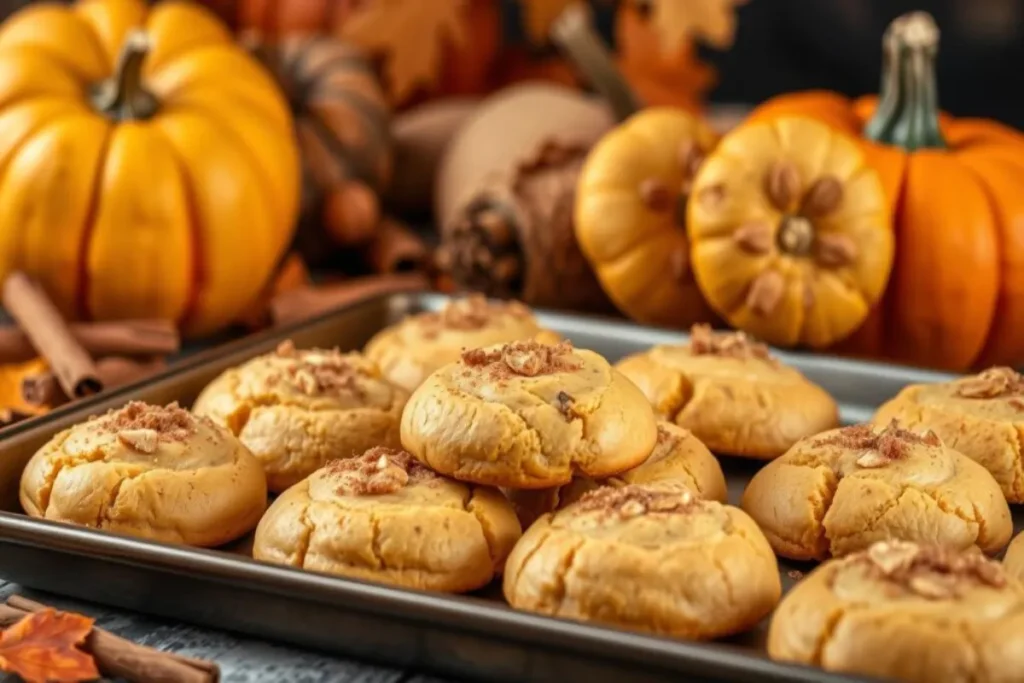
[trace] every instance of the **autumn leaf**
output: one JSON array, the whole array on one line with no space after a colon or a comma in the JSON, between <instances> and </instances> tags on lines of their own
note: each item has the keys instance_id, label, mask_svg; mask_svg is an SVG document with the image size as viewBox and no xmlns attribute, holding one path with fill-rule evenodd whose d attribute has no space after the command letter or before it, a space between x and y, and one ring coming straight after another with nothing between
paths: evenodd
<instances>
[{"instance_id":1,"label":"autumn leaf","mask_svg":"<svg viewBox=\"0 0 1024 683\"><path fill-rule=\"evenodd\" d=\"M697 39L717 49L723 50L731 47L735 38L736 22L735 6L746 3L747 0L643 0L650 8L652 21L658 32L662 51L666 53L673 53L679 50L691 39Z\"/></svg>"},{"instance_id":2,"label":"autumn leaf","mask_svg":"<svg viewBox=\"0 0 1024 683\"><path fill-rule=\"evenodd\" d=\"M30 614L0 634L0 670L18 675L29 683L42 683L55 682L66 683L95 680L100 677L92 656L77 648L92 631L94 620L81 615L46 609Z\"/></svg>"},{"instance_id":3,"label":"autumn leaf","mask_svg":"<svg viewBox=\"0 0 1024 683\"><path fill-rule=\"evenodd\" d=\"M524 28L531 41L535 44L543 44L549 42L549 35L551 27L554 22L569 5L573 4L579 0L519 0L522 10Z\"/></svg>"},{"instance_id":4,"label":"autumn leaf","mask_svg":"<svg viewBox=\"0 0 1024 683\"><path fill-rule=\"evenodd\" d=\"M374 0L364 4L351 15L342 29L342 36L372 53L383 56L385 73L393 101L403 101L419 87L435 85L442 65L445 44L461 45L465 39L464 16L467 0Z\"/></svg>"}]
</instances>

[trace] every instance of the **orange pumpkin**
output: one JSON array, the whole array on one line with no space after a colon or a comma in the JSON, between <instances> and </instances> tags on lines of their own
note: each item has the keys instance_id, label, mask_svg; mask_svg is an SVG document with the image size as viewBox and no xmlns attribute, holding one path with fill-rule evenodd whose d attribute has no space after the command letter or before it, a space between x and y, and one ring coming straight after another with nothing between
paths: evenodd
<instances>
[{"instance_id":1,"label":"orange pumpkin","mask_svg":"<svg viewBox=\"0 0 1024 683\"><path fill-rule=\"evenodd\" d=\"M206 334L235 320L257 296L291 238L299 195L298 159L288 107L265 71L233 43L227 29L206 9L184 2L167 2L150 8L141 0L84 0L72 6L45 4L29 6L0 25L0 185L0 277L18 268L38 277L66 315L102 319L158 317L178 320L187 334Z\"/></svg>"},{"instance_id":2,"label":"orange pumpkin","mask_svg":"<svg viewBox=\"0 0 1024 683\"><path fill-rule=\"evenodd\" d=\"M591 151L580 174L575 202L575 232L581 250L593 268L605 292L622 312L639 322L682 328L714 318L693 278L685 222L686 206L695 170L716 142L716 136L701 119L678 109L654 108L641 111L604 137Z\"/></svg>"},{"instance_id":3,"label":"orange pumpkin","mask_svg":"<svg viewBox=\"0 0 1024 683\"><path fill-rule=\"evenodd\" d=\"M766 103L752 114L751 121L764 121L791 115L810 116L863 139L862 149L880 174L894 219L896 250L893 273L882 302L841 350L949 370L965 370L973 366L1010 365L1024 363L1024 231L1024 135L989 120L954 118L938 110L934 64L939 34L931 16L916 12L894 20L884 39L885 68L880 98L867 97L852 101L833 93L817 92L786 95Z\"/></svg>"}]
</instances>

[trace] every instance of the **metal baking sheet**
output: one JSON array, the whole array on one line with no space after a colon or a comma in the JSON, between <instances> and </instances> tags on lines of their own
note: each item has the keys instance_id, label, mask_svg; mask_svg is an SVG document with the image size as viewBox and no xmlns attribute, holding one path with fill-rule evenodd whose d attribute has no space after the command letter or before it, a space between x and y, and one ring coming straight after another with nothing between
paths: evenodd
<instances>
[{"instance_id":1,"label":"metal baking sheet","mask_svg":"<svg viewBox=\"0 0 1024 683\"><path fill-rule=\"evenodd\" d=\"M139 540L115 534L32 519L21 513L17 500L19 474L32 454L56 432L133 399L190 404L204 385L223 370L272 349L288 337L298 345L359 349L376 331L410 313L441 307L447 299L439 295L397 294L367 300L288 329L270 331L196 355L150 380L62 408L44 418L12 427L0 447L0 576L28 587L362 659L460 677L497 681L668 682L841 681L864 680L827 674L817 669L773 663L762 653L767 620L751 633L714 644L685 642L517 612L500 603L497 585L463 598L419 592L257 563L246 556L246 539L230 548L206 551ZM947 375L892 366L791 353L778 354L836 396L844 423L865 420L876 406L909 383L944 381ZM612 361L659 343L679 343L686 335L619 322L554 313L540 313L541 322L583 347L593 349ZM722 458L731 501L736 504L757 463ZM780 564L785 589L809 565Z\"/></svg>"}]
</instances>

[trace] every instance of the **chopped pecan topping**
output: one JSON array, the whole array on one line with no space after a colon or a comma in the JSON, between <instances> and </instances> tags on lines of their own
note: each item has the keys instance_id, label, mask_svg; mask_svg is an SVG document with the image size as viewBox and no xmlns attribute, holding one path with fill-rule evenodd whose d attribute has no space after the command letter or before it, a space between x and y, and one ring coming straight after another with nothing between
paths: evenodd
<instances>
[{"instance_id":1,"label":"chopped pecan topping","mask_svg":"<svg viewBox=\"0 0 1024 683\"><path fill-rule=\"evenodd\" d=\"M451 301L439 311L423 313L416 318L418 324L427 338L435 337L445 330L473 330L485 327L498 317L507 316L523 319L529 318L532 312L524 305L518 301L492 302L481 295L475 294L462 299ZM479 257L485 259L491 256L482 252Z\"/></svg>"},{"instance_id":2,"label":"chopped pecan topping","mask_svg":"<svg viewBox=\"0 0 1024 683\"><path fill-rule=\"evenodd\" d=\"M756 255L768 253L771 249L774 239L774 232L771 225L764 221L754 221L742 225L733 232L733 239L740 248L748 253Z\"/></svg>"},{"instance_id":3,"label":"chopped pecan topping","mask_svg":"<svg viewBox=\"0 0 1024 683\"><path fill-rule=\"evenodd\" d=\"M102 419L104 428L119 435L120 439L124 441L121 434L129 433L128 439L138 436L140 441L148 442L148 435L142 436L138 433L153 432L160 439L171 441L184 441L196 432L197 420L192 414L182 408L175 402L162 407L133 400L121 409L108 412ZM132 443L126 441L127 445L135 447ZM140 449L143 452L153 452Z\"/></svg>"},{"instance_id":4,"label":"chopped pecan topping","mask_svg":"<svg viewBox=\"0 0 1024 683\"><path fill-rule=\"evenodd\" d=\"M871 424L862 424L842 428L816 442L822 446L833 446L862 452L856 460L858 466L866 468L876 468L885 466L908 455L911 447L916 445L941 446L941 441L935 433L929 430L922 435L899 427L897 422L894 420L882 430L876 430Z\"/></svg>"},{"instance_id":5,"label":"chopped pecan topping","mask_svg":"<svg viewBox=\"0 0 1024 683\"><path fill-rule=\"evenodd\" d=\"M707 355L745 359L757 359L774 363L777 362L766 345L752 340L744 332L715 332L708 324L698 324L691 327L690 333L689 352L694 355Z\"/></svg>"},{"instance_id":6,"label":"chopped pecan topping","mask_svg":"<svg viewBox=\"0 0 1024 683\"><path fill-rule=\"evenodd\" d=\"M327 472L337 484L337 492L341 495L371 496L394 493L406 486L413 485L439 476L423 465L407 452L383 447L377 447L367 451L362 455L354 458L333 460L326 465Z\"/></svg>"},{"instance_id":7,"label":"chopped pecan topping","mask_svg":"<svg viewBox=\"0 0 1024 683\"><path fill-rule=\"evenodd\" d=\"M826 175L815 181L805 195L801 207L801 213L811 217L823 217L837 210L843 199L843 187L840 181L834 176Z\"/></svg>"},{"instance_id":8,"label":"chopped pecan topping","mask_svg":"<svg viewBox=\"0 0 1024 683\"><path fill-rule=\"evenodd\" d=\"M530 377L561 372L571 372L579 368L579 363L572 357L573 349L571 342L563 341L551 345L532 340L514 342L492 350L479 349L467 350L462 353L462 362L469 367L481 368L495 379L505 379L515 375Z\"/></svg>"},{"instance_id":9,"label":"chopped pecan topping","mask_svg":"<svg viewBox=\"0 0 1024 683\"><path fill-rule=\"evenodd\" d=\"M765 177L765 191L769 200L776 209L784 213L789 213L794 209L801 193L801 180L797 168L790 162L780 160L773 164L769 169Z\"/></svg>"},{"instance_id":10,"label":"chopped pecan topping","mask_svg":"<svg viewBox=\"0 0 1024 683\"><path fill-rule=\"evenodd\" d=\"M288 357L296 361L270 378L270 382L286 381L304 394L313 396L346 392L358 395L362 394L361 378L371 378L372 374L361 359L351 354L343 354L336 349L330 350L312 349L293 352Z\"/></svg>"},{"instance_id":11,"label":"chopped pecan topping","mask_svg":"<svg viewBox=\"0 0 1024 683\"><path fill-rule=\"evenodd\" d=\"M1024 395L1024 377L1009 367L992 367L975 376L954 381L955 392L959 397L980 399L1016 396Z\"/></svg>"},{"instance_id":12,"label":"chopped pecan topping","mask_svg":"<svg viewBox=\"0 0 1024 683\"><path fill-rule=\"evenodd\" d=\"M785 293L785 280L781 273L774 270L767 270L760 273L753 281L748 291L745 303L755 315L766 317L775 312L782 300Z\"/></svg>"},{"instance_id":13,"label":"chopped pecan topping","mask_svg":"<svg viewBox=\"0 0 1024 683\"><path fill-rule=\"evenodd\" d=\"M139 452L147 454L151 454L156 451L159 439L159 435L154 429L128 429L117 432L117 438L123 443L129 447Z\"/></svg>"},{"instance_id":14,"label":"chopped pecan topping","mask_svg":"<svg viewBox=\"0 0 1024 683\"><path fill-rule=\"evenodd\" d=\"M683 486L667 486L647 487L640 485L627 485L619 487L600 487L585 494L578 503L578 510L585 512L602 512L612 514L625 519L656 513L669 514L686 514L701 506L700 499Z\"/></svg>"},{"instance_id":15,"label":"chopped pecan topping","mask_svg":"<svg viewBox=\"0 0 1024 683\"><path fill-rule=\"evenodd\" d=\"M980 551L974 550L960 552L941 546L922 545L901 541L885 541L876 543L864 551L850 557L848 561L867 565L871 574L876 577L902 586L909 591L927 599L948 599L958 597L967 585L977 585L1000 588L1006 584L1006 577L1000 564L988 559Z\"/></svg>"}]
</instances>

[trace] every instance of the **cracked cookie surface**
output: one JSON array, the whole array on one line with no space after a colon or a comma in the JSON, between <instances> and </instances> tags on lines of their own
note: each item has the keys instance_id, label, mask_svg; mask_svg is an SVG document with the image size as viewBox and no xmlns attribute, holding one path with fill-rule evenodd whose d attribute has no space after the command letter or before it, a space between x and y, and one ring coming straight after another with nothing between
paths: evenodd
<instances>
[{"instance_id":1,"label":"cracked cookie surface","mask_svg":"<svg viewBox=\"0 0 1024 683\"><path fill-rule=\"evenodd\" d=\"M1017 681L1024 666L1024 589L1017 580L1007 576L1000 565L975 551L957 551L946 548L895 541L880 542L854 554L822 564L802 580L784 598L773 616L768 637L768 653L773 659L815 665L831 671L919 683L993 683Z\"/></svg>"},{"instance_id":2,"label":"cracked cookie surface","mask_svg":"<svg viewBox=\"0 0 1024 683\"><path fill-rule=\"evenodd\" d=\"M522 532L510 505L497 490L459 483L434 473L403 451L376 447L353 459L332 461L278 497L261 520L255 536L253 555L255 559L338 575L387 583L410 588L448 592L467 592L487 585L503 569L506 557Z\"/></svg>"},{"instance_id":3,"label":"cracked cookie surface","mask_svg":"<svg viewBox=\"0 0 1024 683\"><path fill-rule=\"evenodd\" d=\"M320 349L297 350L291 343L284 343L273 353L258 357L236 368L227 370L204 389L193 406L194 413L206 415L230 429L264 465L270 491L280 492L301 480L332 459L351 457L379 445L394 447L399 446L399 421L408 393L383 379L377 365L359 354Z\"/></svg>"},{"instance_id":4,"label":"cracked cookie surface","mask_svg":"<svg viewBox=\"0 0 1024 683\"><path fill-rule=\"evenodd\" d=\"M558 341L558 335L541 327L528 307L518 302L490 301L480 295L473 295L465 298L450 301L439 311L422 313L408 317L396 324L381 331L368 342L364 350L365 355L379 365L385 378L410 392L420 385L430 374L447 364L457 361L464 349L484 347L521 340Z\"/></svg>"},{"instance_id":5,"label":"cracked cookie surface","mask_svg":"<svg viewBox=\"0 0 1024 683\"><path fill-rule=\"evenodd\" d=\"M585 477L576 477L568 484L557 488L533 490L511 489L504 491L514 506L524 529L529 527L542 514L563 508L576 502L585 494L602 486L620 487L630 484L645 484L661 482L673 482L682 484L703 499L727 502L727 484L720 464L707 448L688 430L668 422L659 420L656 446L649 457L638 466L617 475L601 480Z\"/></svg>"},{"instance_id":6,"label":"cracked cookie surface","mask_svg":"<svg viewBox=\"0 0 1024 683\"><path fill-rule=\"evenodd\" d=\"M401 432L402 446L434 470L459 480L507 488L545 488L567 484L576 473L602 479L643 463L655 446L657 430L653 411L638 389L595 352L575 349L567 341L550 345L531 340L464 352L460 360L436 371L413 393L402 416Z\"/></svg>"},{"instance_id":7,"label":"cracked cookie surface","mask_svg":"<svg viewBox=\"0 0 1024 683\"><path fill-rule=\"evenodd\" d=\"M1024 503L1024 376L1009 368L997 367L946 383L907 386L894 398L879 408L873 420L881 425L895 418L909 428L932 430L947 444L984 466L996 478L1008 502Z\"/></svg>"},{"instance_id":8,"label":"cracked cookie surface","mask_svg":"<svg viewBox=\"0 0 1024 683\"><path fill-rule=\"evenodd\" d=\"M504 595L512 607L553 616L595 622L681 638L708 639L749 630L774 608L782 591L775 555L754 522L738 508L700 499L681 484L663 483L598 488L564 509L541 517L523 536L510 555L504 578Z\"/></svg>"},{"instance_id":9,"label":"cracked cookie surface","mask_svg":"<svg viewBox=\"0 0 1024 683\"><path fill-rule=\"evenodd\" d=\"M19 494L22 507L31 516L114 531L148 539L204 547L220 546L253 530L266 508L266 480L259 462L231 433L209 420L192 415L175 404L163 407L133 401L123 408L89 420L57 434L31 458L22 475Z\"/></svg>"},{"instance_id":10,"label":"cracked cookie surface","mask_svg":"<svg viewBox=\"0 0 1024 683\"><path fill-rule=\"evenodd\" d=\"M860 550L877 541L893 539L942 544L959 549L975 546L992 554L1007 544L1013 529L1010 512L995 480L983 467L942 443L933 433L917 434L892 423L886 426L860 425L836 429L801 441L781 457L764 466L751 480L743 494L742 507L756 520L778 555L795 560L823 559Z\"/></svg>"},{"instance_id":11,"label":"cracked cookie surface","mask_svg":"<svg viewBox=\"0 0 1024 683\"><path fill-rule=\"evenodd\" d=\"M779 456L798 440L838 425L838 407L830 395L796 370L781 363L771 355L767 347L751 340L741 333L714 332L708 326L698 325L691 330L689 343L682 345L660 345L624 359L614 366L640 388L659 417L687 428L714 453L768 460Z\"/></svg>"}]
</instances>

